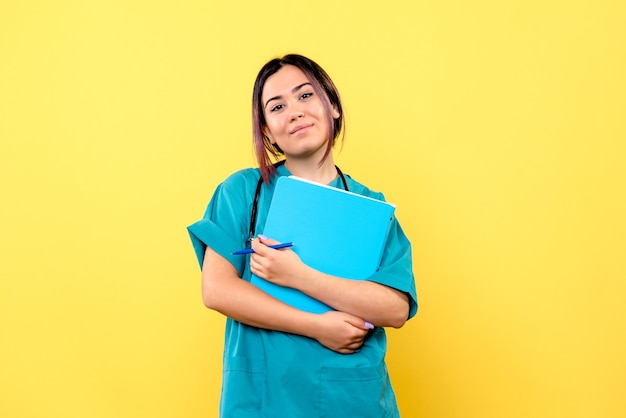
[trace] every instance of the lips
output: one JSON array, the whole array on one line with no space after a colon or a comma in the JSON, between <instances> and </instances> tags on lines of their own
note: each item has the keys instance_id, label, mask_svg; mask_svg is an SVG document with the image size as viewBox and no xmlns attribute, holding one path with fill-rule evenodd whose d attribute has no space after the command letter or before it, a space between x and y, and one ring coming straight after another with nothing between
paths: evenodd
<instances>
[{"instance_id":1,"label":"lips","mask_svg":"<svg viewBox=\"0 0 626 418\"><path fill-rule=\"evenodd\" d=\"M304 130L312 126L312 124L299 124L301 125L297 125L290 133L290 134L294 134Z\"/></svg>"}]
</instances>

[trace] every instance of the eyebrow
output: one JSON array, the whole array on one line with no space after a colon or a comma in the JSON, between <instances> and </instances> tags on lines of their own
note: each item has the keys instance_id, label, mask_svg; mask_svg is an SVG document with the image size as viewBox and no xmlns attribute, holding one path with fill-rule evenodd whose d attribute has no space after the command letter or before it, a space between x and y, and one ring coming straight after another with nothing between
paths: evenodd
<instances>
[{"instance_id":1,"label":"eyebrow","mask_svg":"<svg viewBox=\"0 0 626 418\"><path fill-rule=\"evenodd\" d=\"M309 82L305 82L295 87L290 91L293 93L295 93L304 87L308 85L311 86L311 83ZM276 96L271 98L266 101L265 106L266 108L269 103L270 102L274 100L278 100L282 98L282 96Z\"/></svg>"}]
</instances>

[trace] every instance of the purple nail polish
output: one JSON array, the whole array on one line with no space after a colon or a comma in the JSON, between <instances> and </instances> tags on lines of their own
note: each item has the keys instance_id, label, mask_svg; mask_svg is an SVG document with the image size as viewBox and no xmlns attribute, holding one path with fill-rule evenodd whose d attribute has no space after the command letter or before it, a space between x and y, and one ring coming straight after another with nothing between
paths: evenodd
<instances>
[{"instance_id":1,"label":"purple nail polish","mask_svg":"<svg viewBox=\"0 0 626 418\"><path fill-rule=\"evenodd\" d=\"M266 240L267 238L267 237L261 234L258 234L258 237L263 240Z\"/></svg>"},{"instance_id":2,"label":"purple nail polish","mask_svg":"<svg viewBox=\"0 0 626 418\"><path fill-rule=\"evenodd\" d=\"M365 322L365 324L366 328L370 329L374 329L375 327L374 325L368 322Z\"/></svg>"}]
</instances>

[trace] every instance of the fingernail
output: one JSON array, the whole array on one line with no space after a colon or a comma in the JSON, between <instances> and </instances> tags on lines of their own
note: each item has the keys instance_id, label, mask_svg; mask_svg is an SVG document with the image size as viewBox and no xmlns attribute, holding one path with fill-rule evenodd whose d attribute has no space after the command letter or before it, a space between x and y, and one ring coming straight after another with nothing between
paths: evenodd
<instances>
[{"instance_id":1,"label":"fingernail","mask_svg":"<svg viewBox=\"0 0 626 418\"><path fill-rule=\"evenodd\" d=\"M361 351L360 349L356 349L355 351L354 349L354 353L357 353Z\"/></svg>"},{"instance_id":2,"label":"fingernail","mask_svg":"<svg viewBox=\"0 0 626 418\"><path fill-rule=\"evenodd\" d=\"M258 237L263 240L266 240L267 238L267 237L261 234L258 234Z\"/></svg>"},{"instance_id":3,"label":"fingernail","mask_svg":"<svg viewBox=\"0 0 626 418\"><path fill-rule=\"evenodd\" d=\"M374 329L375 328L374 325L368 322L365 322L365 324L366 328L370 329Z\"/></svg>"}]
</instances>

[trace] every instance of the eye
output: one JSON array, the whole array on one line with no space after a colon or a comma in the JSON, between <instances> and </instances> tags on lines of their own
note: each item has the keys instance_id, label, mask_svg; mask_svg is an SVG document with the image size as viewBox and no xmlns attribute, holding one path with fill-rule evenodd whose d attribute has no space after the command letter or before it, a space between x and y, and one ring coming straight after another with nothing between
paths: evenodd
<instances>
[{"instance_id":1,"label":"eye","mask_svg":"<svg viewBox=\"0 0 626 418\"><path fill-rule=\"evenodd\" d=\"M301 100L304 100L309 98L313 96L315 94L312 92L306 92L308 93L303 93L300 97Z\"/></svg>"},{"instance_id":2,"label":"eye","mask_svg":"<svg viewBox=\"0 0 626 418\"><path fill-rule=\"evenodd\" d=\"M275 112L280 110L285 106L282 104L278 104L270 108L270 112Z\"/></svg>"}]
</instances>

